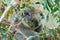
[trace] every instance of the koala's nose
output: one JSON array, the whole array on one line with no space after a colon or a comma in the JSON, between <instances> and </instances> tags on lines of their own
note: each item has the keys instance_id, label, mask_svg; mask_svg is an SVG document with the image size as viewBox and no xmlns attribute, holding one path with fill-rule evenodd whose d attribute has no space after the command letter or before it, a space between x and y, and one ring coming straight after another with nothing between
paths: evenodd
<instances>
[{"instance_id":1,"label":"koala's nose","mask_svg":"<svg viewBox=\"0 0 60 40\"><path fill-rule=\"evenodd\" d=\"M38 25L38 21L35 19L32 20L32 21L34 25L34 27L37 27Z\"/></svg>"}]
</instances>

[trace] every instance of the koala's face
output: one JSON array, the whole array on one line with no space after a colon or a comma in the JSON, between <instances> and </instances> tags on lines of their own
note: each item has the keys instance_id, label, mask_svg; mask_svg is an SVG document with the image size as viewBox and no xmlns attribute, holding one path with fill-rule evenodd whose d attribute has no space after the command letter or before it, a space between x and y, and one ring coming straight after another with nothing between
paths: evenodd
<instances>
[{"instance_id":1,"label":"koala's face","mask_svg":"<svg viewBox=\"0 0 60 40\"><path fill-rule=\"evenodd\" d=\"M19 21L20 23L22 18L23 18L23 22L24 27L26 27L24 24L27 24L29 27L30 28L34 29L39 26L40 26L38 30L42 29L40 28L41 26L39 24L40 21L38 20L40 20L39 15L40 17L40 13L37 11L33 9L27 8L26 9L22 9L24 10L20 11L18 15L17 14L14 15L14 13L11 17L11 19L12 21L10 22L14 22L11 24L15 24L14 25L19 23ZM16 15L18 16L16 18L15 15ZM13 16L15 17L12 17ZM14 20L13 21L13 19L14 19ZM36 28L36 30L37 30L37 29Z\"/></svg>"},{"instance_id":2,"label":"koala's face","mask_svg":"<svg viewBox=\"0 0 60 40\"><path fill-rule=\"evenodd\" d=\"M37 16L40 16L35 14L39 14L34 12L36 11L29 9L31 8L28 8L23 10L22 11L20 14L20 18L24 18L23 22L24 21L28 26L29 24L29 27L34 28L38 26L39 24L39 22Z\"/></svg>"}]
</instances>

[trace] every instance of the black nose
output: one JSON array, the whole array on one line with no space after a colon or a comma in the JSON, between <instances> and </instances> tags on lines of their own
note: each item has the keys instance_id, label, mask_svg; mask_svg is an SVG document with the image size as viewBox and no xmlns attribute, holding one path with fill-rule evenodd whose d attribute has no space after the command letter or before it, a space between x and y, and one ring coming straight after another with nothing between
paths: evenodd
<instances>
[{"instance_id":1,"label":"black nose","mask_svg":"<svg viewBox=\"0 0 60 40\"><path fill-rule=\"evenodd\" d=\"M33 22L33 26L36 27L38 26L38 21L35 19L33 19L32 22Z\"/></svg>"}]
</instances>

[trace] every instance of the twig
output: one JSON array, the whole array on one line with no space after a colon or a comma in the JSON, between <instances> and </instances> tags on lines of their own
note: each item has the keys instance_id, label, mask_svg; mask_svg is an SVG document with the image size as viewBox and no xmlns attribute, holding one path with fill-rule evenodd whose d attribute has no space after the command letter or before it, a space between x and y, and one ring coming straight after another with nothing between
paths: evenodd
<instances>
[{"instance_id":1,"label":"twig","mask_svg":"<svg viewBox=\"0 0 60 40\"><path fill-rule=\"evenodd\" d=\"M11 6L16 4L17 3L13 0L11 2L5 10L2 15L0 19L0 23L1 22L3 18L4 18L7 13L7 12L10 8Z\"/></svg>"},{"instance_id":2,"label":"twig","mask_svg":"<svg viewBox=\"0 0 60 40\"><path fill-rule=\"evenodd\" d=\"M9 5L3 13L0 19L0 23L1 22L3 18L4 18L7 13L7 12L10 8L12 6Z\"/></svg>"}]
</instances>

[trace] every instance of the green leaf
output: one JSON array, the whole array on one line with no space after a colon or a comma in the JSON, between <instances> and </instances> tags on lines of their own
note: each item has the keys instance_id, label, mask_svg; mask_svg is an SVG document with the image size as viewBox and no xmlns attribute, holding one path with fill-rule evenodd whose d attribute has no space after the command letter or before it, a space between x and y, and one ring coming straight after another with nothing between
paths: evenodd
<instances>
[{"instance_id":1,"label":"green leaf","mask_svg":"<svg viewBox=\"0 0 60 40\"><path fill-rule=\"evenodd\" d=\"M0 9L0 14L1 16L2 12Z\"/></svg>"},{"instance_id":2,"label":"green leaf","mask_svg":"<svg viewBox=\"0 0 60 40\"><path fill-rule=\"evenodd\" d=\"M12 34L11 36L10 34L8 40L13 40Z\"/></svg>"},{"instance_id":3,"label":"green leaf","mask_svg":"<svg viewBox=\"0 0 60 40\"><path fill-rule=\"evenodd\" d=\"M48 5L47 0L44 0L44 3L43 3L45 10L46 8L49 12L49 8Z\"/></svg>"},{"instance_id":4,"label":"green leaf","mask_svg":"<svg viewBox=\"0 0 60 40\"><path fill-rule=\"evenodd\" d=\"M7 4L5 4L3 5L7 7Z\"/></svg>"},{"instance_id":5,"label":"green leaf","mask_svg":"<svg viewBox=\"0 0 60 40\"><path fill-rule=\"evenodd\" d=\"M60 29L58 28L56 28L57 32L60 34Z\"/></svg>"},{"instance_id":6,"label":"green leaf","mask_svg":"<svg viewBox=\"0 0 60 40\"><path fill-rule=\"evenodd\" d=\"M50 13L53 13L57 11L58 9L57 5L56 8L55 6L53 10L51 10L52 12Z\"/></svg>"},{"instance_id":7,"label":"green leaf","mask_svg":"<svg viewBox=\"0 0 60 40\"><path fill-rule=\"evenodd\" d=\"M25 7L25 4L23 4L21 5L20 6L21 9Z\"/></svg>"},{"instance_id":8,"label":"green leaf","mask_svg":"<svg viewBox=\"0 0 60 40\"><path fill-rule=\"evenodd\" d=\"M16 8L14 7L13 5L10 9L12 10Z\"/></svg>"},{"instance_id":9,"label":"green leaf","mask_svg":"<svg viewBox=\"0 0 60 40\"><path fill-rule=\"evenodd\" d=\"M40 4L40 2L36 2L35 4Z\"/></svg>"},{"instance_id":10,"label":"green leaf","mask_svg":"<svg viewBox=\"0 0 60 40\"><path fill-rule=\"evenodd\" d=\"M55 2L58 6L59 4L59 0L55 0Z\"/></svg>"},{"instance_id":11,"label":"green leaf","mask_svg":"<svg viewBox=\"0 0 60 40\"><path fill-rule=\"evenodd\" d=\"M7 31L9 27L7 26L3 29L5 29L5 31Z\"/></svg>"}]
</instances>

